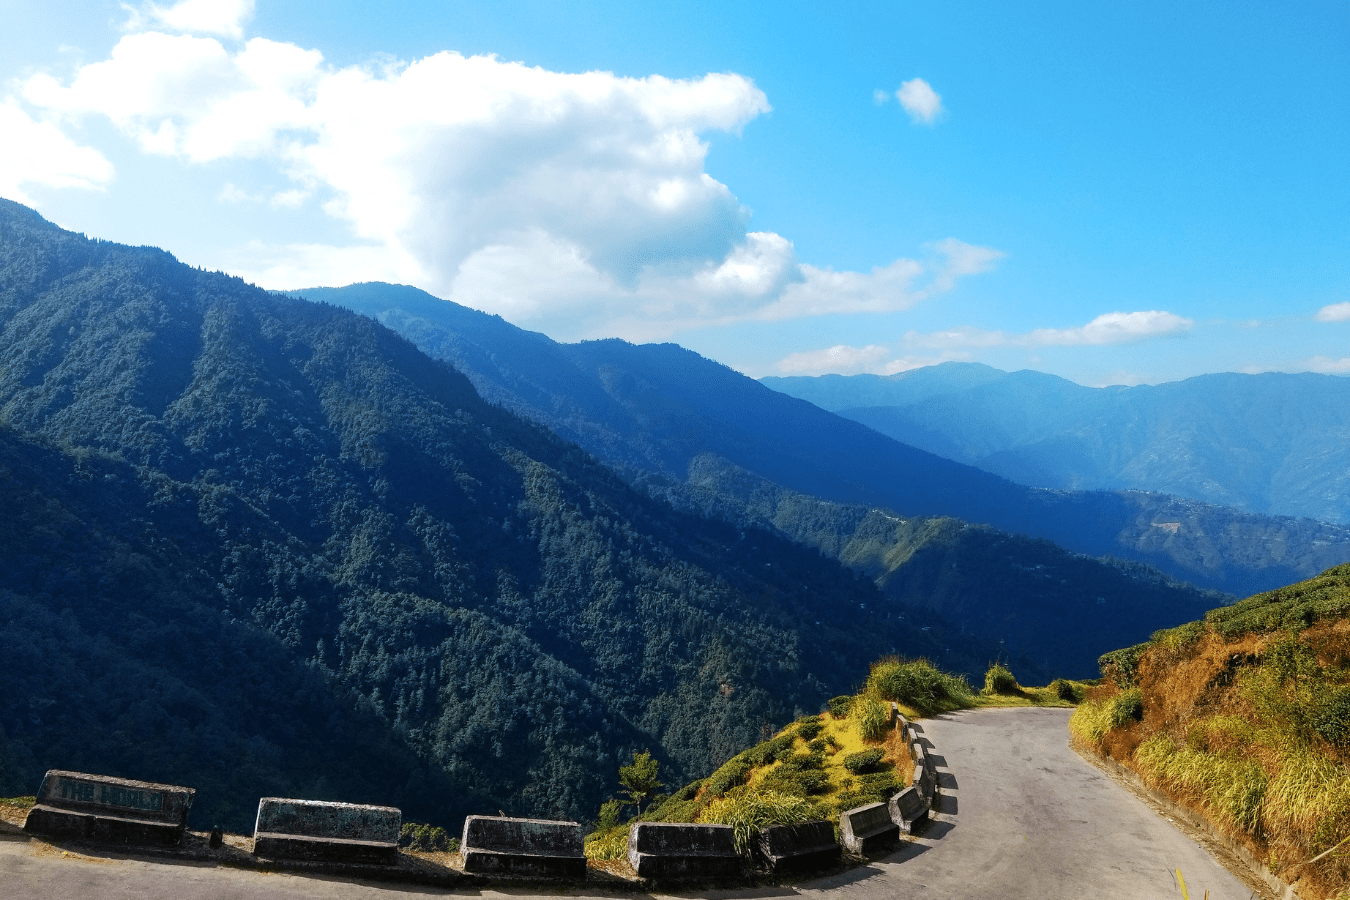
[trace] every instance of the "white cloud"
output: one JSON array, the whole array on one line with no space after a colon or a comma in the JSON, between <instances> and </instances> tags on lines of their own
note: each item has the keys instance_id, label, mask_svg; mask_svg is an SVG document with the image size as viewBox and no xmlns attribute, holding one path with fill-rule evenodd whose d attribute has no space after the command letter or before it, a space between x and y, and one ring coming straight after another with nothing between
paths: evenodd
<instances>
[{"instance_id":1,"label":"white cloud","mask_svg":"<svg viewBox=\"0 0 1350 900\"><path fill-rule=\"evenodd\" d=\"M1335 359L1324 356L1315 356L1306 362L1307 370L1327 374L1350 374L1350 358Z\"/></svg>"},{"instance_id":2,"label":"white cloud","mask_svg":"<svg viewBox=\"0 0 1350 900\"><path fill-rule=\"evenodd\" d=\"M1120 344L1180 333L1190 329L1195 322L1166 311L1113 312L1101 315L1082 327L1067 329L1037 329L1027 336L1027 342L1036 345L1057 345L1064 346Z\"/></svg>"},{"instance_id":3,"label":"white cloud","mask_svg":"<svg viewBox=\"0 0 1350 900\"><path fill-rule=\"evenodd\" d=\"M888 102L891 96L889 92L879 88L874 90L873 95L874 104L880 106Z\"/></svg>"},{"instance_id":4,"label":"white cloud","mask_svg":"<svg viewBox=\"0 0 1350 900\"><path fill-rule=\"evenodd\" d=\"M113 165L96 149L78 144L53 123L34 120L11 100L0 100L0 189L0 195L28 205L34 203L24 191L25 187L40 186L58 188L101 189L111 181L114 175Z\"/></svg>"},{"instance_id":5,"label":"white cloud","mask_svg":"<svg viewBox=\"0 0 1350 900\"><path fill-rule=\"evenodd\" d=\"M891 352L886 346L874 345L863 347L853 347L838 345L827 349L795 353L786 357L776 365L779 370L788 374L812 375L829 373L842 374L856 374L872 372L880 364L885 363Z\"/></svg>"},{"instance_id":6,"label":"white cloud","mask_svg":"<svg viewBox=\"0 0 1350 900\"><path fill-rule=\"evenodd\" d=\"M237 258L237 271L273 288L340 283L342 271L359 280L396 276L441 296L547 328L562 339L612 335L646 340L689 328L740 321L903 310L994 266L1002 253L950 239L927 246L928 259L898 259L867 272L840 271L803 264L780 234L747 231L748 214L728 188L705 172L708 130L736 132L770 108L766 97L748 78L725 72L692 79L626 78L605 72L559 73L499 59L445 52L411 62L332 68L319 52L256 37L231 50L214 37L148 31L124 36L107 59L81 67L65 82L40 74L22 83L23 99L59 121L104 115L148 153L200 164L229 159L267 160L291 183L261 199L227 184L219 193L221 203L262 202L285 208L309 203L349 225L355 247L296 245L249 248ZM200 16L200 7L181 4L143 14L176 29L234 34ZM235 4L230 22L246 20L252 6Z\"/></svg>"},{"instance_id":7,"label":"white cloud","mask_svg":"<svg viewBox=\"0 0 1350 900\"><path fill-rule=\"evenodd\" d=\"M942 111L941 98L924 79L916 78L903 83L896 92L896 96L901 105L916 123L932 124Z\"/></svg>"},{"instance_id":8,"label":"white cloud","mask_svg":"<svg viewBox=\"0 0 1350 900\"><path fill-rule=\"evenodd\" d=\"M1350 320L1350 301L1347 301L1334 304L1323 306L1315 316L1316 320L1320 322L1340 322Z\"/></svg>"},{"instance_id":9,"label":"white cloud","mask_svg":"<svg viewBox=\"0 0 1350 900\"><path fill-rule=\"evenodd\" d=\"M140 31L149 28L163 28L171 31L218 35L238 40L242 37L244 23L252 18L255 5L254 0L183 0L166 8L150 2L139 9L124 5L131 17L124 27L129 31Z\"/></svg>"},{"instance_id":10,"label":"white cloud","mask_svg":"<svg viewBox=\"0 0 1350 900\"><path fill-rule=\"evenodd\" d=\"M999 330L986 330L970 327L963 327L925 334L910 332L905 335L905 344L932 348L943 347L1061 346L1087 346L1120 344L1185 333L1194 325L1194 321L1169 312L1153 310L1124 313L1114 312L1100 315L1084 326L1065 329L1042 328L1023 334L1012 334Z\"/></svg>"},{"instance_id":11,"label":"white cloud","mask_svg":"<svg viewBox=\"0 0 1350 900\"><path fill-rule=\"evenodd\" d=\"M871 345L864 347L839 345L825 349L806 351L791 354L779 361L775 366L778 371L788 375L859 374L888 375L954 360L967 360L971 357L965 353L944 354L934 357L896 357L892 349L882 345Z\"/></svg>"}]
</instances>

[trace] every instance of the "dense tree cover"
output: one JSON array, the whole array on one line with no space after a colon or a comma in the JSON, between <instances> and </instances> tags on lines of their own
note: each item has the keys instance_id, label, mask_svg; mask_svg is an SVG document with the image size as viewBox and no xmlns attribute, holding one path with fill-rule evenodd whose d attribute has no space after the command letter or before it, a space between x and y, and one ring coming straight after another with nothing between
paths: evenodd
<instances>
[{"instance_id":1,"label":"dense tree cover","mask_svg":"<svg viewBox=\"0 0 1350 900\"><path fill-rule=\"evenodd\" d=\"M682 483L692 462L708 453L793 491L841 503L887 509L905 517L948 517L1048 539L1078 553L1125 558L1152 565L1174 577L1241 596L1301 579L1350 558L1350 530L1330 524L1244 512L1203 502L1138 491L1071 491L1028 488L972 466L939 457L780 392L673 344L635 346L615 339L566 345L406 286L371 283L296 293L359 310L398 330L431 355L451 362L468 375L484 398L544 424L623 471L636 483ZM977 370L965 380L975 387L988 378Z\"/></svg>"},{"instance_id":2,"label":"dense tree cover","mask_svg":"<svg viewBox=\"0 0 1350 900\"><path fill-rule=\"evenodd\" d=\"M465 377L375 322L332 306L273 296L227 276L190 269L155 248L130 248L61 231L16 204L0 203L0 442L9 476L0 488L7 530L0 584L9 689L0 693L0 773L13 793L29 793L45 767L80 768L199 787L194 819L246 829L260 794L395 803L416 820L443 824L474 810L537 816L587 815L609 791L612 771L635 750L650 748L673 780L703 775L758 737L762 728L817 709L878 655L902 649L973 671L994 651L978 641L921 629L918 614L900 615L871 582L773 532L682 512L637 491L578 447L483 401Z\"/></svg>"}]
</instances>

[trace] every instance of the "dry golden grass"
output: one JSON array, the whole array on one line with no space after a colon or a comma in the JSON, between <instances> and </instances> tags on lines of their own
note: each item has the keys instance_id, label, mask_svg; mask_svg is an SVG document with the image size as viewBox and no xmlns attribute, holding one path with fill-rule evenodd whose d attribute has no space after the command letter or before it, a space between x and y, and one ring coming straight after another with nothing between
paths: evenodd
<instances>
[{"instance_id":1,"label":"dry golden grass","mask_svg":"<svg viewBox=\"0 0 1350 900\"><path fill-rule=\"evenodd\" d=\"M1073 740L1134 768L1145 780L1177 802L1205 815L1218 829L1241 843L1309 898L1350 898L1350 768L1345 749L1328 744L1309 724L1319 698L1350 683L1350 623L1340 620L1316 624L1300 633L1247 634L1229 640L1212 630L1190 627L1160 634L1141 658L1135 678L1144 699L1141 721L1122 721L1112 713L1125 693L1110 683L1090 693L1070 721Z\"/></svg>"}]
</instances>

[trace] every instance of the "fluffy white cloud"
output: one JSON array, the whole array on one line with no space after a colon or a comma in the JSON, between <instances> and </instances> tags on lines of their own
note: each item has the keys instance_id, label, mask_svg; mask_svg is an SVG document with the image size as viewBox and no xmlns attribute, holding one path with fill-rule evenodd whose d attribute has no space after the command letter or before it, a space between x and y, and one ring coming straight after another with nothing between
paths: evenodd
<instances>
[{"instance_id":1,"label":"fluffy white cloud","mask_svg":"<svg viewBox=\"0 0 1350 900\"><path fill-rule=\"evenodd\" d=\"M890 355L889 348L879 345L871 345L864 347L853 347L839 345L822 350L808 351L791 354L780 361L776 367L783 373L795 375L842 374L848 375L874 372L878 366L884 366Z\"/></svg>"},{"instance_id":2,"label":"fluffy white cloud","mask_svg":"<svg viewBox=\"0 0 1350 900\"><path fill-rule=\"evenodd\" d=\"M12 101L0 101L0 190L0 195L28 205L33 202L24 191L25 187L41 186L62 188L101 189L112 180L114 173L113 165L96 149L81 145L71 139L58 127L50 122L36 121Z\"/></svg>"},{"instance_id":3,"label":"fluffy white cloud","mask_svg":"<svg viewBox=\"0 0 1350 900\"><path fill-rule=\"evenodd\" d=\"M1307 361L1306 366L1309 371L1327 374L1350 374L1350 358L1344 358L1336 359L1324 356L1316 356Z\"/></svg>"},{"instance_id":4,"label":"fluffy white cloud","mask_svg":"<svg viewBox=\"0 0 1350 900\"><path fill-rule=\"evenodd\" d=\"M1315 316L1317 321L1324 322L1340 322L1350 320L1350 301L1323 306Z\"/></svg>"},{"instance_id":5,"label":"fluffy white cloud","mask_svg":"<svg viewBox=\"0 0 1350 900\"><path fill-rule=\"evenodd\" d=\"M609 335L646 339L714 323L904 309L993 266L1003 254L950 239L931 245L925 260L900 259L867 272L839 272L803 264L782 235L747 231L748 214L726 186L705 173L706 131L736 131L770 108L765 96L750 80L732 73L690 79L624 78L605 72L559 73L494 58L443 52L413 62L334 68L318 52L256 37L233 49L199 32L234 33L208 21L192 3L144 13L191 35L148 31L124 36L107 59L84 66L63 82L44 73L22 83L22 98L58 121L105 116L147 152L198 164L230 159L269 160L292 182L264 199L228 184L218 194L222 203L260 202L291 209L309 204L349 225L356 247L298 245L251 248L236 259L236 272L276 288L339 283L350 273L359 280L396 276L458 302L528 321L565 339ZM229 22L241 23L252 6L235 4ZM370 271L352 272L358 260Z\"/></svg>"},{"instance_id":6,"label":"fluffy white cloud","mask_svg":"<svg viewBox=\"0 0 1350 900\"><path fill-rule=\"evenodd\" d=\"M925 80L916 78L903 83L896 92L896 96L901 105L916 123L932 124L942 111L941 98Z\"/></svg>"},{"instance_id":7,"label":"fluffy white cloud","mask_svg":"<svg viewBox=\"0 0 1350 900\"><path fill-rule=\"evenodd\" d=\"M1012 334L999 330L988 330L966 327L925 334L910 332L905 335L905 344L932 348L951 347L1053 346L1086 346L1120 344L1179 334L1188 331L1194 325L1194 321L1169 312L1152 310L1125 313L1115 312L1100 315L1084 326L1066 329L1041 328L1024 334Z\"/></svg>"},{"instance_id":8,"label":"fluffy white cloud","mask_svg":"<svg viewBox=\"0 0 1350 900\"><path fill-rule=\"evenodd\" d=\"M254 0L184 0L176 4L164 7L151 3L139 9L124 6L131 15L125 29L139 31L148 28L164 28L172 31L211 34L237 39L242 37L243 25L252 18L254 11Z\"/></svg>"}]
</instances>

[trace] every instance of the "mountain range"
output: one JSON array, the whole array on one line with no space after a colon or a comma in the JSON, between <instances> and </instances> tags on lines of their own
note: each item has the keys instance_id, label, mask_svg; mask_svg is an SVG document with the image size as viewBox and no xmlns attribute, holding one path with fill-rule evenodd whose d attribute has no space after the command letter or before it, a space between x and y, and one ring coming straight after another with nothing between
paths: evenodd
<instances>
[{"instance_id":1,"label":"mountain range","mask_svg":"<svg viewBox=\"0 0 1350 900\"><path fill-rule=\"evenodd\" d=\"M1027 485L1053 489L1157 491L1263 514L1308 518L1350 525L1350 378L1313 373L1209 374L1167 384L1088 388L1049 374L1025 370L1010 373L979 364L952 362L886 376L767 377L761 383L863 424L897 440Z\"/></svg>"},{"instance_id":2,"label":"mountain range","mask_svg":"<svg viewBox=\"0 0 1350 900\"><path fill-rule=\"evenodd\" d=\"M1075 491L1031 487L895 440L873 429L776 390L674 344L634 345L616 339L564 344L406 286L371 283L338 288L316 288L292 293L363 312L406 336L428 354L450 362L467 375L483 398L543 425L592 452L637 483L684 484L694 461L712 456L789 490L841 504L876 507L904 517L944 516L1056 542L1072 552L1144 562L1175 578L1236 595L1245 595L1308 577L1350 557L1350 528L1329 523L1259 514L1155 491ZM988 375L977 370L960 370L976 380Z\"/></svg>"},{"instance_id":3,"label":"mountain range","mask_svg":"<svg viewBox=\"0 0 1350 900\"><path fill-rule=\"evenodd\" d=\"M910 448L674 347L638 348L617 341L565 346L449 304L429 307L510 339L498 345L466 340L440 325L431 334L496 370L494 379L346 307L265 292L234 277L189 268L158 248L125 246L63 231L20 205L0 201L0 626L8 662L0 700L0 792L29 793L45 768L67 768L196 786L195 822L245 829L258 795L397 804L409 819L451 824L468 811L586 818L616 789L615 770L634 750L652 749L668 785L701 776L770 730L857 686L876 657L898 652L976 676L992 658L1005 658L1025 680L1090 673L1096 654L1200 614L1216 597L1137 563L1091 558L1038 538L865 501L883 462L898 493L941 506L944 485L916 483L935 476L966 503L1015 502L1025 488ZM517 398L529 395L568 427L549 428ZM852 473L826 463L853 439ZM559 385L549 367L574 356L572 382Z\"/></svg>"}]
</instances>

